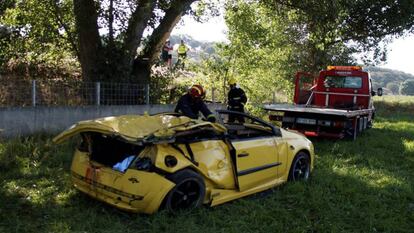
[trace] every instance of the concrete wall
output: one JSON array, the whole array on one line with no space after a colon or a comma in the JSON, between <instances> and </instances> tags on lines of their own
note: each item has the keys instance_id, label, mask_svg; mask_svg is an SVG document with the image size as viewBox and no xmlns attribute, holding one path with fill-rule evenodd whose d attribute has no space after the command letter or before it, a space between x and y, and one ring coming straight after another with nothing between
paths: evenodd
<instances>
[{"instance_id":1,"label":"concrete wall","mask_svg":"<svg viewBox=\"0 0 414 233\"><path fill-rule=\"evenodd\" d=\"M109 116L114 116L128 114L143 114L146 112L153 114L163 112L172 112L174 109L174 105L129 105L127 106L94 106L72 107L20 107L0 108L0 137L10 138L11 137L24 136L37 133L48 133L53 134L61 131L79 121L92 119ZM221 107L223 106L215 104L216 105L208 105L211 110L223 108Z\"/></svg>"}]
</instances>

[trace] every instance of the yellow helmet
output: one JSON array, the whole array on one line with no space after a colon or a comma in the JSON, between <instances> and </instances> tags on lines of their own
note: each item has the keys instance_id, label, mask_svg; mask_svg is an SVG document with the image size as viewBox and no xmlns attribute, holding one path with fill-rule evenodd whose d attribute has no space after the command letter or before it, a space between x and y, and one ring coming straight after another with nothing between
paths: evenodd
<instances>
[{"instance_id":1,"label":"yellow helmet","mask_svg":"<svg viewBox=\"0 0 414 233\"><path fill-rule=\"evenodd\" d=\"M228 84L231 85L235 85L237 83L235 79L234 78L230 78L228 81Z\"/></svg>"}]
</instances>

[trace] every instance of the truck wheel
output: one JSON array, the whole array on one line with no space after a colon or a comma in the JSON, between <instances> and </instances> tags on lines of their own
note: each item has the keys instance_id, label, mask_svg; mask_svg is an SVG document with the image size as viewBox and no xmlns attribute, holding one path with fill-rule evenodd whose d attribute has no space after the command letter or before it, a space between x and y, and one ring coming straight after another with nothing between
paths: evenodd
<instances>
[{"instance_id":1,"label":"truck wheel","mask_svg":"<svg viewBox=\"0 0 414 233\"><path fill-rule=\"evenodd\" d=\"M288 180L291 181L297 181L304 180L304 181L308 180L310 173L310 159L309 155L304 152L299 152L295 157L292 162L292 164L289 173Z\"/></svg>"},{"instance_id":2,"label":"truck wheel","mask_svg":"<svg viewBox=\"0 0 414 233\"><path fill-rule=\"evenodd\" d=\"M368 121L368 126L366 127L371 128L373 127L373 123L375 116L375 111L372 115L371 119L372 120Z\"/></svg>"},{"instance_id":3,"label":"truck wheel","mask_svg":"<svg viewBox=\"0 0 414 233\"><path fill-rule=\"evenodd\" d=\"M205 185L203 179L200 175L193 171L188 169L184 169L173 174L168 177L167 178L176 184L173 188L167 195L165 199L165 208L171 212L175 212L181 210L187 210L196 208L200 206L203 202L205 194Z\"/></svg>"},{"instance_id":4,"label":"truck wheel","mask_svg":"<svg viewBox=\"0 0 414 233\"><path fill-rule=\"evenodd\" d=\"M368 127L368 117L364 116L366 117L363 117L363 130L366 130Z\"/></svg>"},{"instance_id":5,"label":"truck wheel","mask_svg":"<svg viewBox=\"0 0 414 233\"><path fill-rule=\"evenodd\" d=\"M358 123L357 127L358 129L358 133L360 133L364 130L363 125L364 125L363 122L364 121L363 117L362 117L358 119Z\"/></svg>"}]
</instances>

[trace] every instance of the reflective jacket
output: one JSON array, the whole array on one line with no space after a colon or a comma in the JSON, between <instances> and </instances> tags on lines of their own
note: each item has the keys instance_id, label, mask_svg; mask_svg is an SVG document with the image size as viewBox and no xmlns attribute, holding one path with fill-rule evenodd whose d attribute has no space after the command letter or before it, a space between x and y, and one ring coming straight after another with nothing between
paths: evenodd
<instances>
[{"instance_id":1,"label":"reflective jacket","mask_svg":"<svg viewBox=\"0 0 414 233\"><path fill-rule=\"evenodd\" d=\"M178 54L186 54L187 50L187 48L184 44L180 44L178 48Z\"/></svg>"},{"instance_id":2,"label":"reflective jacket","mask_svg":"<svg viewBox=\"0 0 414 233\"><path fill-rule=\"evenodd\" d=\"M247 101L247 98L244 91L241 88L237 87L232 87L228 93L228 108L229 110L240 111L244 111L244 105Z\"/></svg>"}]
</instances>

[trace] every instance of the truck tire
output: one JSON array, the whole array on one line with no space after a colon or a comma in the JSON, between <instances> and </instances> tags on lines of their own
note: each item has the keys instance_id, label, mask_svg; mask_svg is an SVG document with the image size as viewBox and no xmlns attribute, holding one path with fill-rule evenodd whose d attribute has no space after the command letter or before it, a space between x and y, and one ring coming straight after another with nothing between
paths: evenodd
<instances>
[{"instance_id":1,"label":"truck tire","mask_svg":"<svg viewBox=\"0 0 414 233\"><path fill-rule=\"evenodd\" d=\"M357 124L358 132L359 133L360 133L364 130L363 125L364 127L364 119L365 118L362 117L358 118L358 124L357 122L358 126Z\"/></svg>"},{"instance_id":2,"label":"truck tire","mask_svg":"<svg viewBox=\"0 0 414 233\"><path fill-rule=\"evenodd\" d=\"M363 118L363 130L366 130L368 127L368 117L366 116L364 117Z\"/></svg>"}]
</instances>

